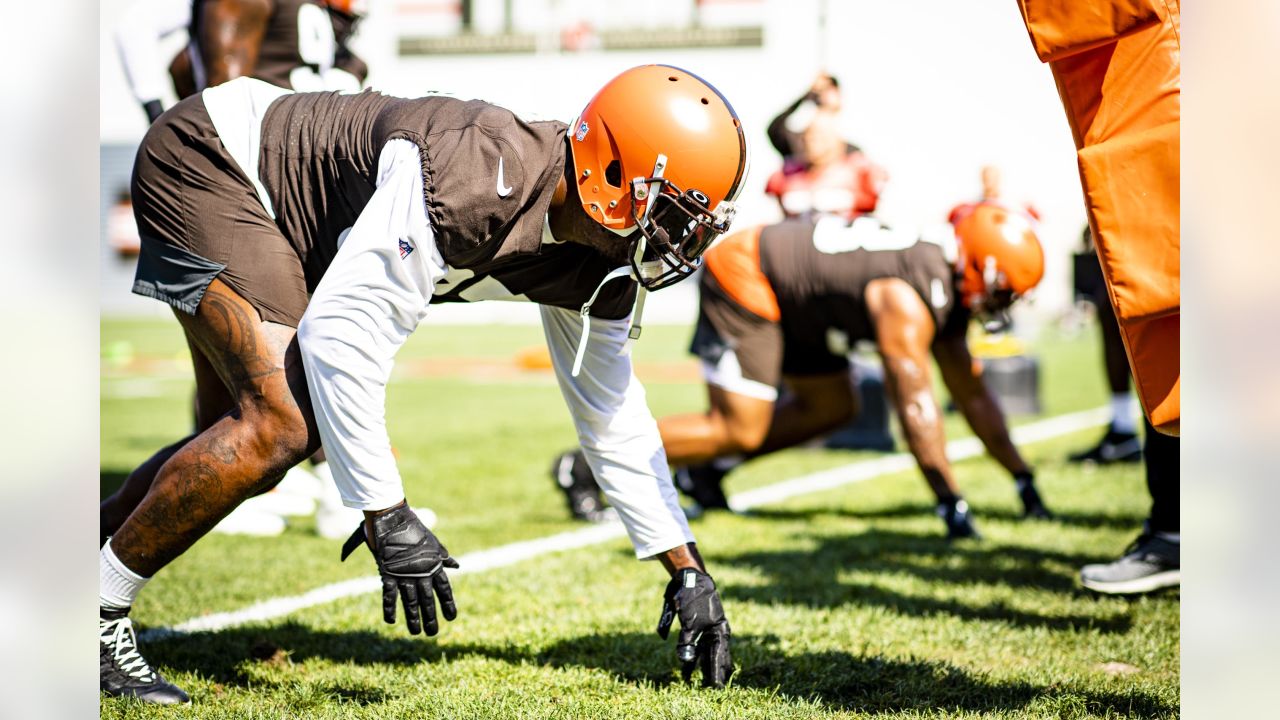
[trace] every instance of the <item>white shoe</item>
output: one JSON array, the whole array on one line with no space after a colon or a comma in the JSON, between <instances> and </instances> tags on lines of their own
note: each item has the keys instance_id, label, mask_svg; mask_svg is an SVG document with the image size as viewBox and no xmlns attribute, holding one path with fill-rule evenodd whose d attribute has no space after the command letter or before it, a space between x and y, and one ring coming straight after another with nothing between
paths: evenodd
<instances>
[{"instance_id":1,"label":"white shoe","mask_svg":"<svg viewBox=\"0 0 1280 720\"><path fill-rule=\"evenodd\" d=\"M329 539L346 539L364 520L364 512L340 505L330 505L322 502L316 511L315 517L316 533L322 537ZM437 515L429 508L412 508L424 525L429 529L433 529L438 521Z\"/></svg>"},{"instance_id":2,"label":"white shoe","mask_svg":"<svg viewBox=\"0 0 1280 720\"><path fill-rule=\"evenodd\" d=\"M314 513L316 509L316 501L312 498L286 493L274 489L265 493L250 498L243 502L241 507L249 506L258 511L272 514L283 517L306 517Z\"/></svg>"},{"instance_id":3,"label":"white shoe","mask_svg":"<svg viewBox=\"0 0 1280 720\"><path fill-rule=\"evenodd\" d=\"M283 533L285 526L285 520L277 514L265 512L251 505L247 501L234 510L213 528L212 532L231 535L243 535L265 537L277 536Z\"/></svg>"},{"instance_id":4,"label":"white shoe","mask_svg":"<svg viewBox=\"0 0 1280 720\"><path fill-rule=\"evenodd\" d=\"M427 529L434 529L438 521L438 517L432 509L424 507L416 507L411 508L416 515L417 514L420 520Z\"/></svg>"},{"instance_id":5,"label":"white shoe","mask_svg":"<svg viewBox=\"0 0 1280 720\"><path fill-rule=\"evenodd\" d=\"M317 500L324 496L323 482L318 476L301 465L297 465L288 471L279 484L275 486L274 491L307 498Z\"/></svg>"},{"instance_id":6,"label":"white shoe","mask_svg":"<svg viewBox=\"0 0 1280 720\"><path fill-rule=\"evenodd\" d=\"M364 517L361 511L343 506L340 502L335 505L322 500L315 512L315 524L317 534L327 539L345 539L363 522Z\"/></svg>"},{"instance_id":7,"label":"white shoe","mask_svg":"<svg viewBox=\"0 0 1280 720\"><path fill-rule=\"evenodd\" d=\"M315 511L316 533L327 539L346 539L364 520L363 512L347 507L343 504L327 462L313 466L312 472L319 482L320 493ZM428 529L434 528L439 519L431 508L412 508Z\"/></svg>"}]
</instances>

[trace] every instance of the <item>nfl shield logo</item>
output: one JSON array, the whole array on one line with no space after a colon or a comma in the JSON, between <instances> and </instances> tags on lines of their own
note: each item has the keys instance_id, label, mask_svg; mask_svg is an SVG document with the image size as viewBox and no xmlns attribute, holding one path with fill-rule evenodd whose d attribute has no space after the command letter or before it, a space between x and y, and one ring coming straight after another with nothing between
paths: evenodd
<instances>
[{"instance_id":1,"label":"nfl shield logo","mask_svg":"<svg viewBox=\"0 0 1280 720\"><path fill-rule=\"evenodd\" d=\"M581 143L589 131L589 127L587 121L581 121L575 135L575 140Z\"/></svg>"},{"instance_id":2,"label":"nfl shield logo","mask_svg":"<svg viewBox=\"0 0 1280 720\"><path fill-rule=\"evenodd\" d=\"M415 248L405 240L401 239L399 242L399 251L401 259L405 259L409 254L413 252Z\"/></svg>"}]
</instances>

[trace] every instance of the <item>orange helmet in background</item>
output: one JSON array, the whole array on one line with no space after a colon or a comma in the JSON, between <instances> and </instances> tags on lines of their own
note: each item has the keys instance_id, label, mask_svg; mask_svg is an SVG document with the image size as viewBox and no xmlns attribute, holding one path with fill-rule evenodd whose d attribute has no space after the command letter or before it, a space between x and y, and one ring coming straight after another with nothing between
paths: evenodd
<instances>
[{"instance_id":1,"label":"orange helmet in background","mask_svg":"<svg viewBox=\"0 0 1280 720\"><path fill-rule=\"evenodd\" d=\"M961 297L965 305L977 313L995 313L1003 311L1016 299L1036 286L1044 275L1044 252L1034 230L1034 221L1027 215L997 202L981 202L955 220L959 254L959 265L962 275Z\"/></svg>"},{"instance_id":2,"label":"orange helmet in background","mask_svg":"<svg viewBox=\"0 0 1280 720\"><path fill-rule=\"evenodd\" d=\"M717 237L727 231L735 213L734 203L744 183L748 165L748 148L740 120L732 106L714 87L697 76L669 65L647 65L629 69L610 81L590 100L570 129L569 143L578 196L587 215L606 228L632 238L632 265L636 278L646 289L655 290L677 282L699 268L701 255Z\"/></svg>"}]
</instances>

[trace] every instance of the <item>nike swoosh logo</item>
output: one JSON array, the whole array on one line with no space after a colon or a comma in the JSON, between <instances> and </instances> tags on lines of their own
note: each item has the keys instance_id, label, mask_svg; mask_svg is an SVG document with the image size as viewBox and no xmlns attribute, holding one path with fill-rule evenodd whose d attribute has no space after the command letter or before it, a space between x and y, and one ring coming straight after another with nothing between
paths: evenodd
<instances>
[{"instance_id":1,"label":"nike swoosh logo","mask_svg":"<svg viewBox=\"0 0 1280 720\"><path fill-rule=\"evenodd\" d=\"M499 197L506 197L511 193L513 188L509 186L504 187L504 171L503 158L500 157L498 167L496 187L496 191Z\"/></svg>"}]
</instances>

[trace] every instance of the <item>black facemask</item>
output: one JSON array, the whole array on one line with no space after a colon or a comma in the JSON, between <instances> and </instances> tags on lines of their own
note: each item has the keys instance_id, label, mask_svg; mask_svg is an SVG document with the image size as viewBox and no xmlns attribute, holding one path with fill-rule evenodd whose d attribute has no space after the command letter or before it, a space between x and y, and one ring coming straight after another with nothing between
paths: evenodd
<instances>
[{"instance_id":1,"label":"black facemask","mask_svg":"<svg viewBox=\"0 0 1280 720\"><path fill-rule=\"evenodd\" d=\"M633 270L641 285L650 290L665 288L693 274L701 265L701 256L716 238L728 230L734 214L733 206L728 202L719 214L709 207L710 199L698 189L682 191L674 184L660 177L635 179L632 185L642 184L647 188L657 183L658 191L650 196L650 206L643 218L633 214L638 228L637 236L633 241L631 252ZM644 252L637 254L642 238L645 243Z\"/></svg>"}]
</instances>

